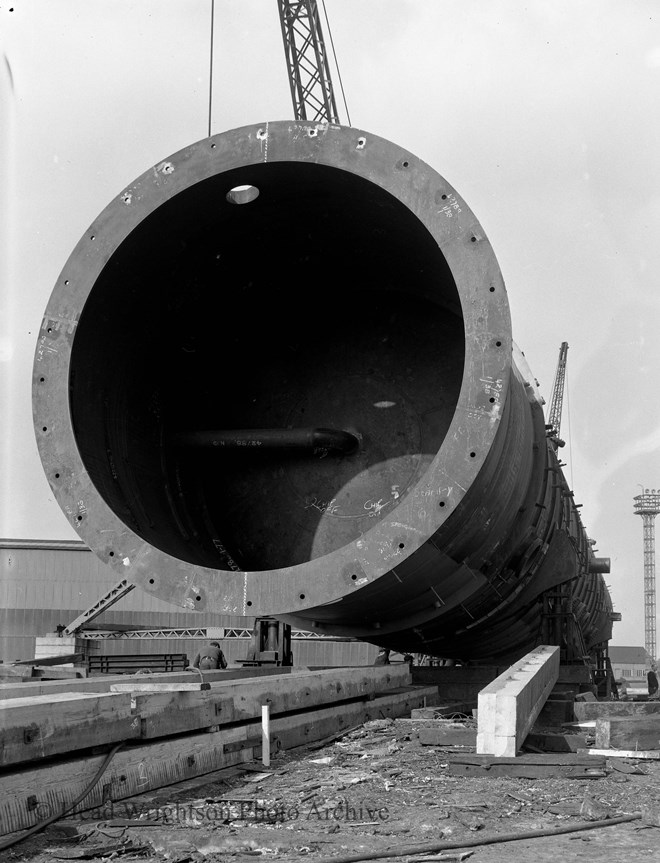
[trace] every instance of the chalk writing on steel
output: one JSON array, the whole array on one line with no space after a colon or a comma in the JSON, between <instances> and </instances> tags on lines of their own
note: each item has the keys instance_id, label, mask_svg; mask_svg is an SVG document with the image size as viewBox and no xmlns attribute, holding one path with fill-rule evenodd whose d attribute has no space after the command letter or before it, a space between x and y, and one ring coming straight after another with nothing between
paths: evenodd
<instances>
[{"instance_id":1,"label":"chalk writing on steel","mask_svg":"<svg viewBox=\"0 0 660 863\"><path fill-rule=\"evenodd\" d=\"M305 499L304 509L314 508L323 514L331 515L338 512L340 508L335 502L336 497L329 501L322 500L316 497L310 497Z\"/></svg>"},{"instance_id":2,"label":"chalk writing on steel","mask_svg":"<svg viewBox=\"0 0 660 863\"><path fill-rule=\"evenodd\" d=\"M381 497L378 501L368 500L364 503L364 509L367 511L370 518L376 517L382 509L393 501L386 501L384 504Z\"/></svg>"},{"instance_id":3,"label":"chalk writing on steel","mask_svg":"<svg viewBox=\"0 0 660 863\"><path fill-rule=\"evenodd\" d=\"M455 195L450 193L446 198L447 202L438 212L443 214L449 218L453 217L454 213L461 213L462 209Z\"/></svg>"},{"instance_id":4,"label":"chalk writing on steel","mask_svg":"<svg viewBox=\"0 0 660 863\"><path fill-rule=\"evenodd\" d=\"M483 385L483 392L495 403L499 403L503 387L503 379L494 379L490 376L485 378L480 378L480 381Z\"/></svg>"}]
</instances>

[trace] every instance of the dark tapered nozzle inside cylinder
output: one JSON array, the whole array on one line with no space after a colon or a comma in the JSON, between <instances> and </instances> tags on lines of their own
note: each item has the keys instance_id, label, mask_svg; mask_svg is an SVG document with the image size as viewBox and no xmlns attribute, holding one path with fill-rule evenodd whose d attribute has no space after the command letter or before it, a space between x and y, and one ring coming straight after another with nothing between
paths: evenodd
<instances>
[{"instance_id":1,"label":"dark tapered nozzle inside cylinder","mask_svg":"<svg viewBox=\"0 0 660 863\"><path fill-rule=\"evenodd\" d=\"M202 448L213 447L230 449L265 450L285 450L327 454L331 453L343 455L347 455L355 451L359 445L358 437L350 432L339 429L317 428L296 428L294 429L247 429L182 432L172 436L172 444L181 447Z\"/></svg>"}]
</instances>

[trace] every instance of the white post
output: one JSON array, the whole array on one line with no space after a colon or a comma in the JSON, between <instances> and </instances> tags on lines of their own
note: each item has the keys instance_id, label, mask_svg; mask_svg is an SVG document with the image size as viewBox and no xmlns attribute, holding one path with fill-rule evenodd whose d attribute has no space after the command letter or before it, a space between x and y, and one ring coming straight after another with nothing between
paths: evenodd
<instances>
[{"instance_id":1,"label":"white post","mask_svg":"<svg viewBox=\"0 0 660 863\"><path fill-rule=\"evenodd\" d=\"M269 767L270 765L270 706L267 704L262 705L262 762L264 766Z\"/></svg>"}]
</instances>

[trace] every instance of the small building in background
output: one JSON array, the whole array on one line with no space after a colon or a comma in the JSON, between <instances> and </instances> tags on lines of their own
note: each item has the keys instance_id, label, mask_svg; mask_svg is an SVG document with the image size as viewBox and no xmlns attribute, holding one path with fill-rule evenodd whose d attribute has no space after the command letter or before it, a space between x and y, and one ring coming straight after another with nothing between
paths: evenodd
<instances>
[{"instance_id":1,"label":"small building in background","mask_svg":"<svg viewBox=\"0 0 660 863\"><path fill-rule=\"evenodd\" d=\"M623 679L634 685L638 683L646 688L646 676L650 666L651 658L644 647L632 646L609 646L609 656L615 680Z\"/></svg>"}]
</instances>

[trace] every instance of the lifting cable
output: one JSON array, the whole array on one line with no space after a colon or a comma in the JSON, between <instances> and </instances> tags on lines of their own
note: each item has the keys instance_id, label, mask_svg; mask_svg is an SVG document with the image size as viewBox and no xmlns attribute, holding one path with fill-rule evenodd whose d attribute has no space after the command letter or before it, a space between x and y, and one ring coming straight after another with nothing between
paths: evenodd
<instances>
[{"instance_id":1,"label":"lifting cable","mask_svg":"<svg viewBox=\"0 0 660 863\"><path fill-rule=\"evenodd\" d=\"M211 0L210 17L210 29L209 74L209 97L208 120L208 137L211 137L212 115L213 78L214 41L214 24L215 0Z\"/></svg>"},{"instance_id":2,"label":"lifting cable","mask_svg":"<svg viewBox=\"0 0 660 863\"><path fill-rule=\"evenodd\" d=\"M321 0L323 8L324 14L335 66L338 76L343 101L349 127L351 125L351 121L343 84L341 73L339 66L335 49L334 42L325 4L325 0Z\"/></svg>"}]
</instances>

